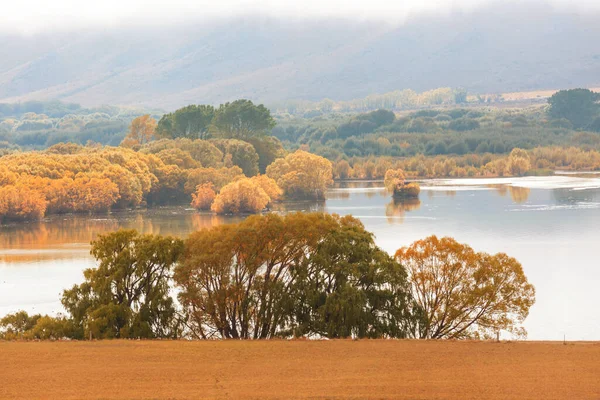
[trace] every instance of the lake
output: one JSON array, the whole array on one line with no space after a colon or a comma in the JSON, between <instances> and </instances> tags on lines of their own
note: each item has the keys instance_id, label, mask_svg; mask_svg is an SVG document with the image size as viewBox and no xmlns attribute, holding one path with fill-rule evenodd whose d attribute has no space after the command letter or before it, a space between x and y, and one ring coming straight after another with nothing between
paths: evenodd
<instances>
[{"instance_id":1,"label":"lake","mask_svg":"<svg viewBox=\"0 0 600 400\"><path fill-rule=\"evenodd\" d=\"M472 246L475 250L493 253L504 252L518 259L523 265L527 277L536 287L536 301L525 324L532 340L595 340L600 340L600 303L597 292L600 282L600 265L598 261L600 244L600 178L594 175L564 175L560 176L486 179L430 180L422 182L419 200L395 204L385 191L381 182L341 182L328 192L327 201L320 203L295 202L278 205L277 212L302 211L322 211L341 214L351 214L361 219L367 229L375 234L378 246L393 254L398 248L430 235L451 236ZM40 222L0 226L0 316L21 309L29 312L54 314L61 311L60 296L62 290L82 281L82 270L96 265L89 253L89 242L99 234L122 228L134 228L145 233L184 236L196 230L224 223L239 221L241 217L222 217L182 207L169 207L142 211L125 211L102 215L68 215L52 216Z\"/></svg>"}]
</instances>

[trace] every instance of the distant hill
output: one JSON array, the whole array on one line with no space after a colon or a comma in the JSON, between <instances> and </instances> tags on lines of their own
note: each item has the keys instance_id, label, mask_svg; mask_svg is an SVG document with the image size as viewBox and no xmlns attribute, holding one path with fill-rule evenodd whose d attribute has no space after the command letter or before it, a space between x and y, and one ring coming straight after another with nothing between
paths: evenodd
<instances>
[{"instance_id":1,"label":"distant hill","mask_svg":"<svg viewBox=\"0 0 600 400\"><path fill-rule=\"evenodd\" d=\"M24 36L0 34L3 52L0 62L0 102L54 99L94 106L102 104L140 105L172 109L188 103L218 103L241 97L267 103L293 99L317 100L328 97L337 100L346 100L406 88L422 91L444 86L463 87L471 92L486 93L596 86L600 84L600 28L597 15L580 15L556 11L545 5L513 6L493 5L469 13L440 16L422 15L395 27L379 23L330 20L293 21L248 17L240 19L175 27L117 29Z\"/></svg>"}]
</instances>

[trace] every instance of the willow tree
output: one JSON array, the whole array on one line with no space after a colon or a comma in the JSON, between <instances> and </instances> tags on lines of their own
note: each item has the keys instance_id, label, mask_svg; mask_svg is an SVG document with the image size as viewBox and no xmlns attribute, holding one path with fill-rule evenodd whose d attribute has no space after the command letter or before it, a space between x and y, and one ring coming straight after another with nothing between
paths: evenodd
<instances>
[{"instance_id":1,"label":"willow tree","mask_svg":"<svg viewBox=\"0 0 600 400\"><path fill-rule=\"evenodd\" d=\"M332 163L328 160L322 157L300 150L288 155L284 158L276 159L267 169L267 175L276 181L278 185L282 188L286 197L293 198L307 198L320 200L325 198L325 191L333 182L333 170Z\"/></svg>"},{"instance_id":2,"label":"willow tree","mask_svg":"<svg viewBox=\"0 0 600 400\"><path fill-rule=\"evenodd\" d=\"M86 337L90 334L96 338L157 338L178 336L178 332L174 302L169 293L169 282L172 268L182 250L183 242L175 238L139 234L134 230L122 230L99 236L92 244L91 254L100 262L97 268L86 269L84 273L85 281L63 292L62 304L70 314L80 331L84 331Z\"/></svg>"},{"instance_id":3,"label":"willow tree","mask_svg":"<svg viewBox=\"0 0 600 400\"><path fill-rule=\"evenodd\" d=\"M409 273L413 296L424 312L424 320L418 334L421 338L450 339L459 338L489 338L504 330L519 336L526 336L526 330L521 326L535 300L535 289L528 281L518 260L501 253L493 255L475 252L472 248L449 237L438 239L435 235L425 239L414 242L411 246L399 249L396 254L396 260L406 267Z\"/></svg>"},{"instance_id":4,"label":"willow tree","mask_svg":"<svg viewBox=\"0 0 600 400\"><path fill-rule=\"evenodd\" d=\"M299 336L354 337L407 337L416 319L404 269L374 245L373 238L355 218L315 213L295 213L283 217L272 214L250 217L240 223L219 226L194 233L187 240L184 253L175 271L174 279L181 289L179 299L188 314L192 334L199 338L250 339Z\"/></svg>"}]
</instances>

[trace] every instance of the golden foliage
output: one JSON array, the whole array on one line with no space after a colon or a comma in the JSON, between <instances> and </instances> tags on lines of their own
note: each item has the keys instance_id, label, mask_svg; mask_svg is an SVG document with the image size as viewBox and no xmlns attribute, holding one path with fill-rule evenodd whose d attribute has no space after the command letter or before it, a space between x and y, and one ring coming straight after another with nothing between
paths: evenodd
<instances>
[{"instance_id":1,"label":"golden foliage","mask_svg":"<svg viewBox=\"0 0 600 400\"><path fill-rule=\"evenodd\" d=\"M396 193L398 191L404 186L405 182L405 175L403 170L399 169L391 169L386 171L384 179L384 185L388 191L388 192L392 193Z\"/></svg>"},{"instance_id":2,"label":"golden foliage","mask_svg":"<svg viewBox=\"0 0 600 400\"><path fill-rule=\"evenodd\" d=\"M518 176L522 176L531 169L531 164L529 155L526 151L518 148L516 148L511 151L506 164L506 171L509 175Z\"/></svg>"},{"instance_id":3,"label":"golden foliage","mask_svg":"<svg viewBox=\"0 0 600 400\"><path fill-rule=\"evenodd\" d=\"M4 184L15 184L35 190L42 194L47 202L49 212L73 212L106 210L114 206L136 206L142 204L152 189L160 186L156 174L163 175L166 167L162 161L154 156L136 152L129 149L108 147L101 148L90 147L55 146L44 152L17 152L0 158L0 180Z\"/></svg>"},{"instance_id":4,"label":"golden foliage","mask_svg":"<svg viewBox=\"0 0 600 400\"><path fill-rule=\"evenodd\" d=\"M266 175L258 175L249 179L258 186L263 189L270 199L270 203L275 202L280 200L283 193L282 189L278 186L275 180L271 178Z\"/></svg>"},{"instance_id":5,"label":"golden foliage","mask_svg":"<svg viewBox=\"0 0 600 400\"><path fill-rule=\"evenodd\" d=\"M148 143L153 140L157 124L156 120L148 115L143 115L132 120L131 124L130 124L128 133L124 140L121 142L121 146L132 148L138 148L143 145Z\"/></svg>"},{"instance_id":6,"label":"golden foliage","mask_svg":"<svg viewBox=\"0 0 600 400\"><path fill-rule=\"evenodd\" d=\"M396 198L413 198L418 197L420 192L420 188L418 184L413 182L406 184L404 171L400 169L392 169L385 172L384 184L387 190Z\"/></svg>"},{"instance_id":7,"label":"golden foliage","mask_svg":"<svg viewBox=\"0 0 600 400\"><path fill-rule=\"evenodd\" d=\"M424 312L424 322L420 332L421 338L491 338L502 329L522 337L527 334L521 326L535 300L535 289L527 280L521 265L517 260L502 253L494 255L475 252L469 245L461 244L449 237L438 239L435 235L415 242L411 246L399 249L396 253L396 259L407 268L413 288L413 296Z\"/></svg>"},{"instance_id":8,"label":"golden foliage","mask_svg":"<svg viewBox=\"0 0 600 400\"><path fill-rule=\"evenodd\" d=\"M197 187L196 192L192 194L192 200L191 205L195 208L201 210L210 210L212 204L216 196L212 183L205 183Z\"/></svg>"},{"instance_id":9,"label":"golden foliage","mask_svg":"<svg viewBox=\"0 0 600 400\"><path fill-rule=\"evenodd\" d=\"M329 160L302 150L299 150L288 155L284 158L277 159L271 165L267 167L267 175L276 181L278 186L282 188L286 197L293 198L301 198L324 199L326 190L333 182L332 164Z\"/></svg>"},{"instance_id":10,"label":"golden foliage","mask_svg":"<svg viewBox=\"0 0 600 400\"><path fill-rule=\"evenodd\" d=\"M270 197L256 182L249 178L241 178L224 186L214 200L211 209L218 214L227 214L256 213L262 211L270 201Z\"/></svg>"},{"instance_id":11,"label":"golden foliage","mask_svg":"<svg viewBox=\"0 0 600 400\"><path fill-rule=\"evenodd\" d=\"M200 185L208 183L213 183L215 191L219 191L227 184L236 179L244 176L241 168L234 166L229 168L225 167L219 168L198 168L189 170L186 183L185 184L185 189L186 193L192 193Z\"/></svg>"},{"instance_id":12,"label":"golden foliage","mask_svg":"<svg viewBox=\"0 0 600 400\"><path fill-rule=\"evenodd\" d=\"M531 150L515 149L507 156L488 154L470 154L462 156L444 156L426 157L422 155L400 159L396 159L389 157L379 157L374 161L375 167L371 177L375 179L384 179L387 170L383 171L383 167L387 165L389 169L402 169L407 177L438 178L453 177L457 178L468 177L523 176L533 169L556 170L600 170L600 152L593 150L585 150L580 148L548 147L542 147ZM373 160L369 159L354 158L349 160L348 179L366 179L372 167ZM336 179L343 179L336 169Z\"/></svg>"},{"instance_id":13,"label":"golden foliage","mask_svg":"<svg viewBox=\"0 0 600 400\"><path fill-rule=\"evenodd\" d=\"M0 221L39 219L43 217L47 206L47 202L44 198L43 194L38 191L22 186L7 185L0 188Z\"/></svg>"},{"instance_id":14,"label":"golden foliage","mask_svg":"<svg viewBox=\"0 0 600 400\"><path fill-rule=\"evenodd\" d=\"M408 198L403 200L393 199L387 204L385 210L385 214L389 223L399 222L403 222L405 213L408 211L411 211L419 209L421 205L421 201L417 198Z\"/></svg>"}]
</instances>

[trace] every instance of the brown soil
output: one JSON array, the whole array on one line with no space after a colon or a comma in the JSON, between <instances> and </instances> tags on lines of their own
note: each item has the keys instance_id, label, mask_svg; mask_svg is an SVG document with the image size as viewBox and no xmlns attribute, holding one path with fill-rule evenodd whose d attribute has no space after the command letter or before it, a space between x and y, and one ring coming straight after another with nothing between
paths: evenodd
<instances>
[{"instance_id":1,"label":"brown soil","mask_svg":"<svg viewBox=\"0 0 600 400\"><path fill-rule=\"evenodd\" d=\"M390 341L263 341L248 342L124 341L76 342L0 342L0 398L47 399L74 399L93 398L116 399L218 398L289 399L319 398L390 399L600 399L600 343L519 342L515 343L422 341Z\"/></svg>"}]
</instances>

